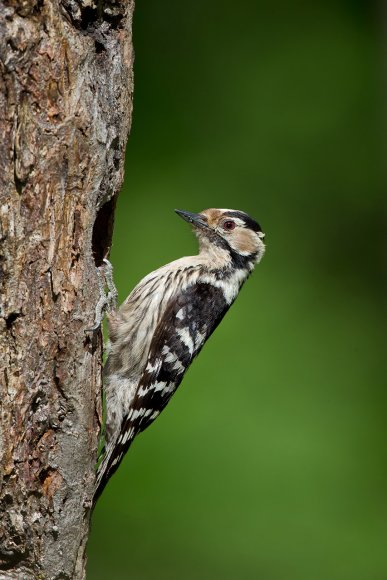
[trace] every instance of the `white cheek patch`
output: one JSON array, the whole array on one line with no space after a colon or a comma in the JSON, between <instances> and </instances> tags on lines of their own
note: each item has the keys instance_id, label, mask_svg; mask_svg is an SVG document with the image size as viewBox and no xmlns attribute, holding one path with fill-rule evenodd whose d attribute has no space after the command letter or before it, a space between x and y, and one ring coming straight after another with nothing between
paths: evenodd
<instances>
[{"instance_id":1,"label":"white cheek patch","mask_svg":"<svg viewBox=\"0 0 387 580\"><path fill-rule=\"evenodd\" d=\"M235 237L230 236L227 240L231 248L241 256L247 257L256 253L259 252L261 247L263 243L260 236L261 232L254 232L251 230L245 229L243 233L243 238L237 233ZM244 247L246 249L241 249Z\"/></svg>"}]
</instances>

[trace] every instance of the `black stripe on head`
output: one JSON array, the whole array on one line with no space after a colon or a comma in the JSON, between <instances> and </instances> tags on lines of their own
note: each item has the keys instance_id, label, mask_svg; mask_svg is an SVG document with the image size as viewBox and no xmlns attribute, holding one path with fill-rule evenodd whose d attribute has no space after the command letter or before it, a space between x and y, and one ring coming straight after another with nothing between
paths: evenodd
<instances>
[{"instance_id":1,"label":"black stripe on head","mask_svg":"<svg viewBox=\"0 0 387 580\"><path fill-rule=\"evenodd\" d=\"M254 262L257 254L255 253L243 256L233 249L227 244L225 247L229 253L232 261L232 264L235 269L250 270L251 263ZM217 279L226 279L232 275L232 270L227 268L225 269L221 269L213 273Z\"/></svg>"},{"instance_id":2,"label":"black stripe on head","mask_svg":"<svg viewBox=\"0 0 387 580\"><path fill-rule=\"evenodd\" d=\"M247 255L248 256L243 256L236 251L231 248L229 250L233 263L234 267L237 269L248 269L250 262L255 259L256 255L256 253Z\"/></svg>"},{"instance_id":3,"label":"black stripe on head","mask_svg":"<svg viewBox=\"0 0 387 580\"><path fill-rule=\"evenodd\" d=\"M255 232L262 232L262 230L259 224L252 218L247 214L243 212L239 211L228 211L230 212L225 212L224 216L230 217L234 217L240 219L245 223L246 227L250 229Z\"/></svg>"}]
</instances>

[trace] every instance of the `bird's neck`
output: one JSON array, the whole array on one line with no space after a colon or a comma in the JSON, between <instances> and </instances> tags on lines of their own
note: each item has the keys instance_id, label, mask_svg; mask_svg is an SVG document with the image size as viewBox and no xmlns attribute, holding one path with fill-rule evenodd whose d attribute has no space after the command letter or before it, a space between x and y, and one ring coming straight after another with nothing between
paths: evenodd
<instances>
[{"instance_id":1,"label":"bird's neck","mask_svg":"<svg viewBox=\"0 0 387 580\"><path fill-rule=\"evenodd\" d=\"M249 255L245 256L236 252L229 248L222 248L211 243L205 239L200 240L200 249L198 258L206 268L212 271L221 271L224 273L230 272L234 270L245 271L246 278L251 272L253 270L256 263L255 255Z\"/></svg>"},{"instance_id":2,"label":"bird's neck","mask_svg":"<svg viewBox=\"0 0 387 580\"><path fill-rule=\"evenodd\" d=\"M200 241L199 256L198 256L200 260L214 270L219 269L228 268L232 266L232 260L229 250L221 248L216 246L205 239Z\"/></svg>"}]
</instances>

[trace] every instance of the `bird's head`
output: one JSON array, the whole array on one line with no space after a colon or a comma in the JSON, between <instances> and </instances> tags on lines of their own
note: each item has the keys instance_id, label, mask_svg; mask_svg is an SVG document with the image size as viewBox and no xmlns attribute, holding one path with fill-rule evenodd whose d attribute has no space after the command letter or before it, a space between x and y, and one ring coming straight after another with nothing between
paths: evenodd
<instances>
[{"instance_id":1,"label":"bird's head","mask_svg":"<svg viewBox=\"0 0 387 580\"><path fill-rule=\"evenodd\" d=\"M222 251L226 251L235 262L242 265L248 263L254 264L260 261L265 251L264 239L265 235L262 231L260 225L246 213L241 211L228 209L206 209L197 214L180 210L175 210L177 214L192 225L199 240L200 248L201 252L209 252L212 254Z\"/></svg>"}]
</instances>

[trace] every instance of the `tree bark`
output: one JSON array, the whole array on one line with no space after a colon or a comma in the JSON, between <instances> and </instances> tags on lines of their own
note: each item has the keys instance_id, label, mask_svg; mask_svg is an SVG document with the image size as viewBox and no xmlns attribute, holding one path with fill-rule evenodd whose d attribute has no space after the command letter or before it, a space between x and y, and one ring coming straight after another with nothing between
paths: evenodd
<instances>
[{"instance_id":1,"label":"tree bark","mask_svg":"<svg viewBox=\"0 0 387 580\"><path fill-rule=\"evenodd\" d=\"M94 324L94 313L99 294L96 268L110 249L115 200L122 183L125 147L131 120L132 68L131 28L133 0L0 0L0 382L1 425L0 430L0 578L79 579L85 576L85 549L88 535L98 438L101 420L101 366L102 340L100 332L84 332Z\"/></svg>"}]
</instances>

